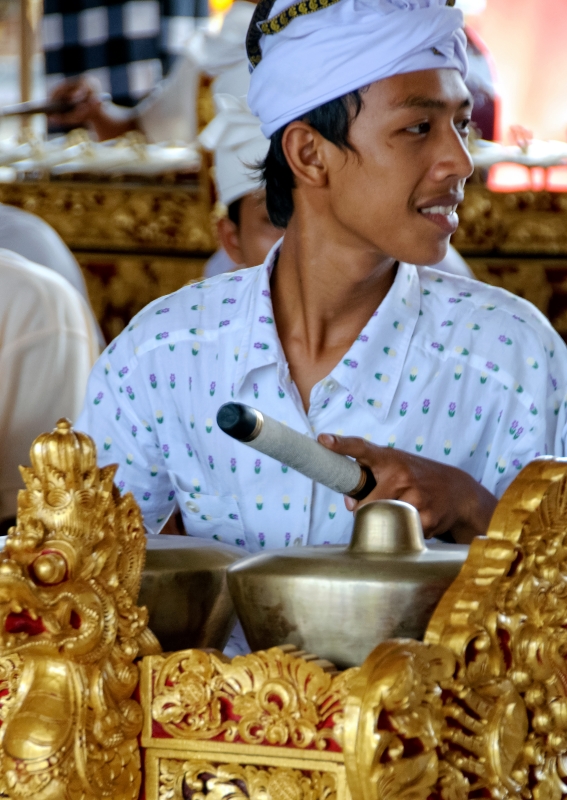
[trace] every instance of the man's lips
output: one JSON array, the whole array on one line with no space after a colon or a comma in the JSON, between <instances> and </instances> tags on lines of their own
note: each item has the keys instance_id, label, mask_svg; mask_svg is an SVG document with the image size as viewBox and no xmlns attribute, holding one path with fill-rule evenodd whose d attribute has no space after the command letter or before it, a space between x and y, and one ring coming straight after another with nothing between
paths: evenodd
<instances>
[{"instance_id":1,"label":"man's lips","mask_svg":"<svg viewBox=\"0 0 567 800\"><path fill-rule=\"evenodd\" d=\"M462 196L449 195L444 197L437 198L421 206L417 210L423 217L434 224L443 231L444 235L452 235L458 227L459 219L456 212L458 204L463 200Z\"/></svg>"}]
</instances>

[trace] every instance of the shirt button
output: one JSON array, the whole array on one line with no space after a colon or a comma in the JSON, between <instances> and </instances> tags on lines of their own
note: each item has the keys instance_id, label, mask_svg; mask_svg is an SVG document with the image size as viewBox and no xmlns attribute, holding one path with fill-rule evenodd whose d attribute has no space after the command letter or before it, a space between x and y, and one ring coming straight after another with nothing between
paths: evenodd
<instances>
[{"instance_id":1,"label":"shirt button","mask_svg":"<svg viewBox=\"0 0 567 800\"><path fill-rule=\"evenodd\" d=\"M323 383L324 388L329 391L335 391L337 387L337 382L332 379L328 380Z\"/></svg>"},{"instance_id":2,"label":"shirt button","mask_svg":"<svg viewBox=\"0 0 567 800\"><path fill-rule=\"evenodd\" d=\"M195 503L191 501L186 501L185 504L188 510L194 513L198 513L200 509L199 510L199 506Z\"/></svg>"}]
</instances>

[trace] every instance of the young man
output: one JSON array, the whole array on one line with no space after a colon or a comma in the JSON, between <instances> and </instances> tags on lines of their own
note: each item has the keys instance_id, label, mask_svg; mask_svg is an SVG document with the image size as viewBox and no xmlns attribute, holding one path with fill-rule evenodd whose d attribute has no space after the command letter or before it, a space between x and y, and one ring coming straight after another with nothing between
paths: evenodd
<instances>
[{"instance_id":1,"label":"young man","mask_svg":"<svg viewBox=\"0 0 567 800\"><path fill-rule=\"evenodd\" d=\"M351 532L353 503L281 465L226 437L214 423L218 407L232 398L251 405L373 468L378 486L367 499L395 498L417 506L427 537L450 531L459 542L484 533L498 498L526 462L543 453L561 453L567 353L557 334L533 306L498 289L415 265L436 263L443 257L458 220L456 210L472 165L466 146L470 109L461 13L434 0L339 0L311 13L314 5L260 4L247 40L253 66L249 102L271 141L264 168L268 209L273 223L287 228L282 244L271 251L263 265L196 284L151 304L109 348L93 371L84 412L77 425L96 438L102 463L119 462L119 488L135 492L150 532L159 532L177 499L189 534L240 544L251 551L294 543L347 542Z\"/></svg>"},{"instance_id":2,"label":"young man","mask_svg":"<svg viewBox=\"0 0 567 800\"><path fill-rule=\"evenodd\" d=\"M284 230L273 225L269 217L266 205L266 193L259 180L259 171L256 167L267 155L269 142L262 133L259 119L250 112L245 98L224 94L215 96L216 115L199 136L199 142L205 149L214 152L214 172L217 195L226 212L217 221L217 233L221 248L210 258L205 267L205 278L244 267L252 267L262 263L273 245L277 242ZM453 247L449 247L447 254L436 267L443 271L468 277L474 277L467 264Z\"/></svg>"}]
</instances>

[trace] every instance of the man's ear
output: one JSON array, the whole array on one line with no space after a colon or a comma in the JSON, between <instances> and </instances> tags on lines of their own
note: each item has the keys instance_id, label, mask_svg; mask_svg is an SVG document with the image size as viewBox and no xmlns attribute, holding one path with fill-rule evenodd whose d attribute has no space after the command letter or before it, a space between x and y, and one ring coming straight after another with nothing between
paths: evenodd
<instances>
[{"instance_id":1,"label":"man's ear","mask_svg":"<svg viewBox=\"0 0 567 800\"><path fill-rule=\"evenodd\" d=\"M327 183L327 168L325 154L325 145L330 144L310 125L301 121L294 121L287 126L282 138L282 146L286 159L298 182L308 185L314 188L323 188Z\"/></svg>"},{"instance_id":2,"label":"man's ear","mask_svg":"<svg viewBox=\"0 0 567 800\"><path fill-rule=\"evenodd\" d=\"M240 243L240 234L238 226L231 220L227 217L221 217L217 223L217 232L220 243L232 261L239 266L244 264L244 260Z\"/></svg>"}]
</instances>

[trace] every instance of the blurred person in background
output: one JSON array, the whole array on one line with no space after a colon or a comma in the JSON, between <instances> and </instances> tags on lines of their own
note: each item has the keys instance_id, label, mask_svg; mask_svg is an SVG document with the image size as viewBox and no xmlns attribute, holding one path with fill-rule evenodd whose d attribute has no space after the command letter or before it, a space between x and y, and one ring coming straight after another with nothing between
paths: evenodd
<instances>
[{"instance_id":1,"label":"blurred person in background","mask_svg":"<svg viewBox=\"0 0 567 800\"><path fill-rule=\"evenodd\" d=\"M205 278L244 267L251 267L263 262L270 249L283 236L283 231L272 224L268 216L265 199L265 192L260 186L258 173L253 166L265 157L269 143L260 130L259 120L250 112L245 97L238 98L223 93L215 98L217 114L200 135L199 140L204 149L214 152L214 169L215 185L221 211L217 224L217 231L220 248L207 263L205 270Z\"/></svg>"},{"instance_id":2,"label":"blurred person in background","mask_svg":"<svg viewBox=\"0 0 567 800\"><path fill-rule=\"evenodd\" d=\"M256 0L236 0L226 15L219 33L198 30L189 37L169 76L157 84L145 99L132 108L120 100L119 86L127 86L127 73L123 70L122 83L118 79L117 67L105 84L118 104L105 99L96 70L61 82L52 92L51 98L75 105L72 111L51 118L52 123L66 126L84 126L89 128L99 140L114 138L132 130L141 130L150 141L193 141L198 133L197 100L201 76L213 78L213 95L225 93L240 97L248 92L249 76L245 50L245 38ZM488 49L474 30L469 26L465 27L469 68L466 84L474 99L472 120L477 133L485 139L494 140L500 135L500 104L496 89L495 72ZM67 20L66 26L55 24L47 10L50 3L58 5L61 0L47 0L44 23L47 72L62 72L66 60L71 72L81 72L81 61L77 59L79 44L62 45L64 29L76 28L75 40L84 28L84 38L96 36L97 25L103 32L108 30L109 23L101 23L107 10L90 8L82 23L79 13L74 26ZM118 32L136 28L133 22L129 23L127 9L133 2L113 5L114 28ZM477 16L485 8L485 0L456 0L465 15ZM122 51L122 58L132 51L135 40L120 39L117 32L112 53ZM92 46L93 54L83 57L84 64L95 62L101 47ZM149 22L144 29L143 20L137 24L141 32L152 28ZM150 86L138 80L149 92ZM134 74L135 70L130 65L129 72Z\"/></svg>"},{"instance_id":3,"label":"blurred person in background","mask_svg":"<svg viewBox=\"0 0 567 800\"><path fill-rule=\"evenodd\" d=\"M29 450L33 439L41 433L52 429L59 418L67 417L75 421L82 406L88 374L98 355L97 330L92 314L84 298L66 279L53 270L34 263L11 251L0 249L0 405L0 534L5 534L16 516L18 491L23 487L18 466L29 463Z\"/></svg>"},{"instance_id":4,"label":"blurred person in background","mask_svg":"<svg viewBox=\"0 0 567 800\"><path fill-rule=\"evenodd\" d=\"M53 270L62 276L76 289L86 302L92 315L86 284L80 267L74 256L54 229L40 217L16 207L0 203L0 249L13 251L28 260ZM102 349L106 345L103 335L93 316L93 323L96 327L99 345Z\"/></svg>"},{"instance_id":5,"label":"blurred person in background","mask_svg":"<svg viewBox=\"0 0 567 800\"><path fill-rule=\"evenodd\" d=\"M42 26L42 41L45 58L46 83L49 90L63 79L83 73L98 78L104 90L121 106L132 107L141 100L171 68L182 45L197 27L208 24L208 0L72 0L44 0L44 12Z\"/></svg>"},{"instance_id":6,"label":"blurred person in background","mask_svg":"<svg viewBox=\"0 0 567 800\"><path fill-rule=\"evenodd\" d=\"M282 234L269 220L263 193L253 166L266 155L269 144L261 132L259 120L250 113L245 98L250 80L245 44L246 36L256 3L247 0L236 0L226 15L218 33L197 31L189 38L183 55L178 59L170 77L158 84L146 99L130 110L103 99L100 85L93 76L83 75L64 81L52 91L51 99L74 105L73 111L51 117L52 122L61 125L82 125L90 128L99 140L114 138L133 130L141 130L150 141L194 141L198 132L197 101L200 77L206 75L213 78L212 89L217 115L201 135L200 142L206 148L215 152L216 187L218 196L228 212L218 220L217 231L221 247L207 263L204 274L208 277L245 266L255 266L263 262L270 248ZM452 274L474 277L472 271L454 248L450 247L446 256L437 267Z\"/></svg>"},{"instance_id":7,"label":"blurred person in background","mask_svg":"<svg viewBox=\"0 0 567 800\"><path fill-rule=\"evenodd\" d=\"M83 126L89 128L100 141L114 138L132 130L141 130L150 141L194 141L198 132L197 102L201 77L212 79L213 95L221 92L243 97L248 89L249 79L245 48L245 38L255 5L247 0L236 0L226 15L221 28L218 32L195 31L189 38L169 77L157 85L144 100L131 109L103 99L101 83L93 73L65 80L52 90L51 99L71 104L75 107L67 113L49 117L52 124L64 126Z\"/></svg>"}]
</instances>

